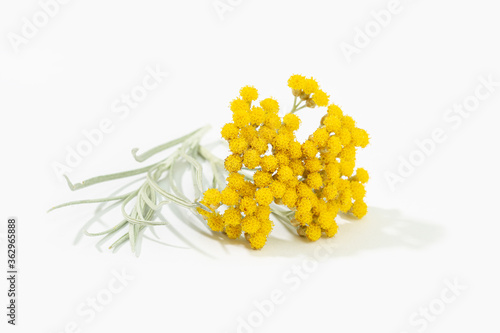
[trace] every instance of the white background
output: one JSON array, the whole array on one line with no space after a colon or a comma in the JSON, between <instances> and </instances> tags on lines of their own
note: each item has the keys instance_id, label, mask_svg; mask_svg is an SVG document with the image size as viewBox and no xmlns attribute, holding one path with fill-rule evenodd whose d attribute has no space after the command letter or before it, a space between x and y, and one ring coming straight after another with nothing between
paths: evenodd
<instances>
[{"instance_id":1,"label":"white background","mask_svg":"<svg viewBox=\"0 0 500 333\"><path fill-rule=\"evenodd\" d=\"M14 332L106 332L113 331L236 332L241 319L254 324L240 332L420 332L443 332L498 331L499 285L498 148L500 86L478 90L489 95L462 118L446 112L456 104L473 100L482 78L500 82L500 58L498 5L490 0L460 1L403 0L387 24L348 60L340 49L343 42L353 45L359 29L376 28L371 12L386 9L390 1L230 1L232 10L219 15L212 1L69 1L15 51L10 39L42 10L38 1L2 1L0 7L1 213L2 271L6 271L5 237L7 216L19 217L19 270L18 327L6 325L6 279L0 279L1 331ZM114 129L68 174L73 181L136 167L129 150L135 147L146 149L210 123L213 128L206 142L217 140L219 127L231 117L227 105L244 84L257 86L261 96L278 98L283 112L291 107L292 97L285 83L293 72L315 77L337 103L371 134L371 144L358 154L359 165L371 171L367 200L370 212L362 221L346 221L335 238L310 243L291 235L278 224L263 251L251 251L245 243L205 237L203 226L191 214L164 212L174 228L187 238L187 243L164 227L157 230L163 241L179 247L168 247L145 239L138 259L125 246L116 254L95 249L96 239L85 237L74 246L78 231L93 214L94 206L80 206L46 214L49 207L65 201L106 195L114 190L113 183L72 193L53 171L53 163L64 163L68 147L75 148L85 137L82 132L97 128L103 119L110 119ZM141 83L149 68L159 68L170 75L124 118L113 112L114 103ZM393 189L385 178L389 171L397 175L400 160L422 155L415 141L428 140L439 127L447 136ZM115 273L124 271L133 278L92 316L86 302L99 295L103 299ZM302 138L313 130L325 109L306 109L300 112L303 121ZM267 304L274 290L283 292L282 302L263 317L254 302ZM328 246L334 251L325 259L314 261L317 246ZM422 321L417 312L431 305L432 321ZM467 287L454 296L446 281ZM307 272L302 278L291 270L304 264ZM443 304L441 297L453 300Z\"/></svg>"}]
</instances>

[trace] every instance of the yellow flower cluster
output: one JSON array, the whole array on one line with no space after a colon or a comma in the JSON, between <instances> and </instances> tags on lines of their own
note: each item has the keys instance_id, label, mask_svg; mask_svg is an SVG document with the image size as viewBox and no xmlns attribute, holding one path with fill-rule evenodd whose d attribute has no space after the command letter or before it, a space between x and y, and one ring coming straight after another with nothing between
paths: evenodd
<instances>
[{"instance_id":1,"label":"yellow flower cluster","mask_svg":"<svg viewBox=\"0 0 500 333\"><path fill-rule=\"evenodd\" d=\"M292 90L293 95L296 97L300 97L301 100L306 101L306 106L312 108L316 106L322 107L323 106L327 106L329 101L329 97L324 91L320 89L318 84L316 80L312 78L307 78L301 75L295 75L291 76L288 81L288 85Z\"/></svg>"},{"instance_id":2,"label":"yellow flower cluster","mask_svg":"<svg viewBox=\"0 0 500 333\"><path fill-rule=\"evenodd\" d=\"M240 97L230 103L233 121L224 125L221 131L222 137L228 141L231 154L225 160L224 165L229 174L226 188L221 191L214 189L207 190L200 203L209 209L198 209L212 230L223 232L230 238L237 239L243 232L253 249L262 249L274 225L270 218L272 203L288 207L294 214L291 224L297 227L298 234L314 241L320 238L322 234L332 238L338 229L335 219L339 211L352 214L359 218L366 214L367 206L364 201L366 191L364 185L369 179L367 171L360 168L355 171L356 148L367 146L369 139L367 132L357 127L353 119L334 104L330 104L319 126L304 143L297 141L295 133L298 129L301 121L297 115L289 113L282 117L278 116L279 106L277 101L271 98L264 99L257 105L258 92L255 88L247 86L240 90ZM288 81L293 94L311 107L328 105L329 99L314 79L294 74ZM254 175L245 180L242 167ZM219 212L221 205L225 205L225 211Z\"/></svg>"}]
</instances>

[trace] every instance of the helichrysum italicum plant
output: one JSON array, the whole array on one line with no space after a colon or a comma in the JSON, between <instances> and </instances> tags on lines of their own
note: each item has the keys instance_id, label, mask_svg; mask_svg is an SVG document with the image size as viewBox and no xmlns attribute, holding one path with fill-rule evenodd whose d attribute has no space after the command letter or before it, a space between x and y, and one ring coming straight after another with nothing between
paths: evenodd
<instances>
[{"instance_id":1,"label":"helichrysum italicum plant","mask_svg":"<svg viewBox=\"0 0 500 333\"><path fill-rule=\"evenodd\" d=\"M93 235L111 235L127 226L129 230L115 242L112 248L129 240L134 251L141 229L166 223L153 219L164 204L180 205L202 216L212 231L225 233L231 240L244 236L253 249L260 249L265 245L274 225L270 217L272 213L281 221L296 229L298 234L312 241L318 240L321 236L332 237L337 233L338 227L335 220L339 212L347 213L361 219L368 211L364 198L366 193L365 186L369 178L366 170L355 166L357 149L366 147L370 139L366 131L357 127L353 118L344 113L319 86L316 80L299 75L293 75L287 80L295 100L291 110L282 117L278 115L280 108L278 102L272 98L258 99L259 95L256 88L249 86L242 87L238 97L229 104L233 120L223 126L220 133L229 146L229 155L223 160L214 156L199 142L206 128L159 146L139 156L133 151L134 157L140 162L169 148L178 146L177 150L168 157L150 166L126 172L93 178L76 186L67 180L73 190L101 182L146 173L146 180L140 188L126 195L100 199L87 200L60 205L54 208L80 203L115 201L122 202L123 221L111 229ZM317 129L302 143L295 137L302 121L295 113L303 108L325 107L326 111ZM192 167L195 198L191 201L172 182L173 166L182 161L188 162ZM202 193L202 161L210 163L213 176L213 186ZM125 207L133 199L135 204L131 212L127 213ZM168 189L159 185L164 180L168 180Z\"/></svg>"},{"instance_id":2,"label":"helichrysum italicum plant","mask_svg":"<svg viewBox=\"0 0 500 333\"><path fill-rule=\"evenodd\" d=\"M359 218L366 214L367 206L364 200L366 192L364 184L368 181L368 172L360 168L355 171L356 149L366 147L369 141L368 132L355 126L354 120L333 103L329 105L329 96L320 89L315 79L293 74L287 82L295 98L293 109L281 118L278 114L279 104L275 99L267 98L257 102L258 90L247 85L240 90L240 96L231 102L232 121L222 126L221 135L229 144L230 155L225 159L224 166L229 173L224 190L208 189L200 202L205 208L198 208L198 212L208 221L208 225L213 231L224 232L230 238L239 238L243 233L253 249L262 249L274 225L270 218L271 211L280 214L296 227L298 234L315 242L323 234L327 237L334 237L338 228L335 219L339 212L350 213ZM294 113L305 107L328 107L319 127L301 144L295 135L302 120ZM288 211L273 210L272 204L286 207Z\"/></svg>"}]
</instances>

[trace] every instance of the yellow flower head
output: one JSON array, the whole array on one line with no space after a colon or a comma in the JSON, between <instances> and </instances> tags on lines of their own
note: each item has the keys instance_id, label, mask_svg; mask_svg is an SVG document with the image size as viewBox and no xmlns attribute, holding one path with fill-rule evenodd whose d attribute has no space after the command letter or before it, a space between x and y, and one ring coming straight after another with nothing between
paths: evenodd
<instances>
[{"instance_id":1,"label":"yellow flower head","mask_svg":"<svg viewBox=\"0 0 500 333\"><path fill-rule=\"evenodd\" d=\"M309 159L305 160L305 170L309 171L310 172L318 172L322 170L323 168L323 166L320 160L316 158L312 158L314 159Z\"/></svg>"},{"instance_id":2,"label":"yellow flower head","mask_svg":"<svg viewBox=\"0 0 500 333\"><path fill-rule=\"evenodd\" d=\"M356 180L357 180L362 183L367 183L369 179L369 175L367 171L366 170L362 168L358 168L356 171L356 177L355 175Z\"/></svg>"},{"instance_id":3,"label":"yellow flower head","mask_svg":"<svg viewBox=\"0 0 500 333\"><path fill-rule=\"evenodd\" d=\"M240 137L244 138L247 143L248 144L252 142L253 140L254 139L258 137L258 133L254 126L249 125L242 128L241 129L240 133Z\"/></svg>"},{"instance_id":4,"label":"yellow flower head","mask_svg":"<svg viewBox=\"0 0 500 333\"><path fill-rule=\"evenodd\" d=\"M300 198L297 204L297 212L301 213L310 212L311 212L312 208L312 205L310 199L306 198Z\"/></svg>"},{"instance_id":5,"label":"yellow flower head","mask_svg":"<svg viewBox=\"0 0 500 333\"><path fill-rule=\"evenodd\" d=\"M261 159L259 154L256 150L250 149L251 150L247 150L244 154L243 162L247 168L252 169L253 169L259 166L260 162Z\"/></svg>"},{"instance_id":6,"label":"yellow flower head","mask_svg":"<svg viewBox=\"0 0 500 333\"><path fill-rule=\"evenodd\" d=\"M254 197L246 196L242 198L240 202L239 209L246 215L250 215L256 212L257 206L256 201L252 198Z\"/></svg>"},{"instance_id":7,"label":"yellow flower head","mask_svg":"<svg viewBox=\"0 0 500 333\"><path fill-rule=\"evenodd\" d=\"M295 178L293 171L289 166L283 166L281 167L280 167L277 173L278 178L280 181L285 183Z\"/></svg>"},{"instance_id":8,"label":"yellow flower head","mask_svg":"<svg viewBox=\"0 0 500 333\"><path fill-rule=\"evenodd\" d=\"M275 113L269 113L266 115L265 124L265 125L271 129L275 130L279 128L281 125L281 118Z\"/></svg>"},{"instance_id":9,"label":"yellow flower head","mask_svg":"<svg viewBox=\"0 0 500 333\"><path fill-rule=\"evenodd\" d=\"M336 155L340 153L342 149L342 144L340 138L337 136L330 136L327 143L328 148L332 154L336 156Z\"/></svg>"},{"instance_id":10,"label":"yellow flower head","mask_svg":"<svg viewBox=\"0 0 500 333\"><path fill-rule=\"evenodd\" d=\"M306 182L309 186L314 189L319 189L322 187L323 183L321 175L317 172L316 172L308 174Z\"/></svg>"},{"instance_id":11,"label":"yellow flower head","mask_svg":"<svg viewBox=\"0 0 500 333\"><path fill-rule=\"evenodd\" d=\"M273 143L273 147L279 150L285 150L287 149L290 142L290 139L288 135L283 133L280 133L274 138Z\"/></svg>"},{"instance_id":12,"label":"yellow flower head","mask_svg":"<svg viewBox=\"0 0 500 333\"><path fill-rule=\"evenodd\" d=\"M290 162L290 160L287 154L283 152L278 152L274 154L274 155L278 161L278 166L280 167L285 166L289 166Z\"/></svg>"},{"instance_id":13,"label":"yellow flower head","mask_svg":"<svg viewBox=\"0 0 500 333\"><path fill-rule=\"evenodd\" d=\"M353 144L358 147L365 148L369 143L369 138L368 134L365 130L358 128L354 128L351 133L352 139Z\"/></svg>"},{"instance_id":14,"label":"yellow flower head","mask_svg":"<svg viewBox=\"0 0 500 333\"><path fill-rule=\"evenodd\" d=\"M303 163L301 159L293 159L295 160L291 160L289 165L292 170L294 175L297 176L302 176L305 170L304 164Z\"/></svg>"},{"instance_id":15,"label":"yellow flower head","mask_svg":"<svg viewBox=\"0 0 500 333\"><path fill-rule=\"evenodd\" d=\"M330 163L325 166L325 171L327 176L329 180L337 180L341 177L340 168L339 164L335 163Z\"/></svg>"},{"instance_id":16,"label":"yellow flower head","mask_svg":"<svg viewBox=\"0 0 500 333\"><path fill-rule=\"evenodd\" d=\"M248 240L252 248L257 250L260 249L266 244L267 238L266 234L265 234L261 232L257 232L257 233L251 235Z\"/></svg>"},{"instance_id":17,"label":"yellow flower head","mask_svg":"<svg viewBox=\"0 0 500 333\"><path fill-rule=\"evenodd\" d=\"M243 175L236 172L234 172L229 174L229 175L226 179L227 183L227 187L228 187L235 190L240 190L245 186L245 182L244 177Z\"/></svg>"},{"instance_id":18,"label":"yellow flower head","mask_svg":"<svg viewBox=\"0 0 500 333\"><path fill-rule=\"evenodd\" d=\"M235 206L239 204L240 198L239 194L233 189L228 186L228 187L221 191L221 200L224 205L231 206Z\"/></svg>"},{"instance_id":19,"label":"yellow flower head","mask_svg":"<svg viewBox=\"0 0 500 333\"><path fill-rule=\"evenodd\" d=\"M351 210L352 210L353 215L357 217L357 218L361 218L365 216L367 212L367 206L365 202L361 200L356 200L352 206Z\"/></svg>"},{"instance_id":20,"label":"yellow flower head","mask_svg":"<svg viewBox=\"0 0 500 333\"><path fill-rule=\"evenodd\" d=\"M354 145L353 144L349 144L343 148L340 154L340 158L344 160L353 161L355 161L356 157L356 149Z\"/></svg>"},{"instance_id":21,"label":"yellow flower head","mask_svg":"<svg viewBox=\"0 0 500 333\"><path fill-rule=\"evenodd\" d=\"M302 148L300 142L294 140L290 142L288 148L288 153L291 159L300 159L302 156Z\"/></svg>"},{"instance_id":22,"label":"yellow flower head","mask_svg":"<svg viewBox=\"0 0 500 333\"><path fill-rule=\"evenodd\" d=\"M279 181L274 181L270 186L271 191L274 198L278 198L278 199L282 198L287 188L285 184Z\"/></svg>"},{"instance_id":23,"label":"yellow flower head","mask_svg":"<svg viewBox=\"0 0 500 333\"><path fill-rule=\"evenodd\" d=\"M312 98L316 105L320 107L327 106L329 101L329 97L325 92L320 89L318 89L314 94L312 97Z\"/></svg>"},{"instance_id":24,"label":"yellow flower head","mask_svg":"<svg viewBox=\"0 0 500 333\"><path fill-rule=\"evenodd\" d=\"M310 140L306 140L302 145L302 152L304 156L305 157L311 159L315 157L318 152L318 150L314 142Z\"/></svg>"},{"instance_id":25,"label":"yellow flower head","mask_svg":"<svg viewBox=\"0 0 500 333\"><path fill-rule=\"evenodd\" d=\"M341 119L342 126L350 130L348 131L352 131L355 127L355 122L353 118L347 115L344 115Z\"/></svg>"},{"instance_id":26,"label":"yellow flower head","mask_svg":"<svg viewBox=\"0 0 500 333\"><path fill-rule=\"evenodd\" d=\"M225 140L229 140L237 138L239 134L239 130L237 126L232 123L226 123L221 130L221 135Z\"/></svg>"},{"instance_id":27,"label":"yellow flower head","mask_svg":"<svg viewBox=\"0 0 500 333\"><path fill-rule=\"evenodd\" d=\"M224 222L222 219L221 215L217 213L213 213L215 214L210 215L207 222L208 222L208 225L213 231L220 232L224 230Z\"/></svg>"},{"instance_id":28,"label":"yellow flower head","mask_svg":"<svg viewBox=\"0 0 500 333\"><path fill-rule=\"evenodd\" d=\"M337 196L338 192L336 186L333 184L329 184L323 188L322 195L328 200L334 200Z\"/></svg>"},{"instance_id":29,"label":"yellow flower head","mask_svg":"<svg viewBox=\"0 0 500 333\"><path fill-rule=\"evenodd\" d=\"M268 235L269 235L273 228L273 226L274 226L272 221L268 219L261 221L261 226L259 230L258 229L258 233L261 233L267 236Z\"/></svg>"},{"instance_id":30,"label":"yellow flower head","mask_svg":"<svg viewBox=\"0 0 500 333\"><path fill-rule=\"evenodd\" d=\"M273 172L277 169L278 165L278 161L276 157L272 155L268 155L261 158L261 166L263 171L268 172Z\"/></svg>"},{"instance_id":31,"label":"yellow flower head","mask_svg":"<svg viewBox=\"0 0 500 333\"><path fill-rule=\"evenodd\" d=\"M260 102L260 106L263 108L266 113L273 113L277 114L279 111L279 105L277 101L275 99L271 98L266 98Z\"/></svg>"},{"instance_id":32,"label":"yellow flower head","mask_svg":"<svg viewBox=\"0 0 500 333\"><path fill-rule=\"evenodd\" d=\"M264 221L269 219L269 216L271 212L270 207L267 205L259 205L257 208L255 215L258 219L260 221Z\"/></svg>"},{"instance_id":33,"label":"yellow flower head","mask_svg":"<svg viewBox=\"0 0 500 333\"><path fill-rule=\"evenodd\" d=\"M272 178L272 174L264 171L256 171L253 177L255 184L258 187L265 187L270 185L273 180Z\"/></svg>"},{"instance_id":34,"label":"yellow flower head","mask_svg":"<svg viewBox=\"0 0 500 333\"><path fill-rule=\"evenodd\" d=\"M295 188L299 185L300 181L295 177L295 174L294 177L287 181L286 184L287 186L291 188Z\"/></svg>"},{"instance_id":35,"label":"yellow flower head","mask_svg":"<svg viewBox=\"0 0 500 333\"><path fill-rule=\"evenodd\" d=\"M232 226L234 225L226 225L225 227L225 231L227 235L230 239L237 239L240 237L242 230L240 225Z\"/></svg>"},{"instance_id":36,"label":"yellow flower head","mask_svg":"<svg viewBox=\"0 0 500 333\"><path fill-rule=\"evenodd\" d=\"M254 149L260 154L258 155L262 155L266 153L268 149L268 143L264 138L260 137L256 137L251 141L250 146Z\"/></svg>"},{"instance_id":37,"label":"yellow flower head","mask_svg":"<svg viewBox=\"0 0 500 333\"><path fill-rule=\"evenodd\" d=\"M246 181L245 180L244 185L239 191L239 194L242 196L249 196L253 197L255 193L256 189L256 185L252 182Z\"/></svg>"},{"instance_id":38,"label":"yellow flower head","mask_svg":"<svg viewBox=\"0 0 500 333\"><path fill-rule=\"evenodd\" d=\"M309 225L306 230L306 234L307 238L311 241L317 241L321 236L321 232L322 232L320 227L316 225Z\"/></svg>"},{"instance_id":39,"label":"yellow flower head","mask_svg":"<svg viewBox=\"0 0 500 333\"><path fill-rule=\"evenodd\" d=\"M229 141L229 148L232 153L237 154L241 154L246 150L248 146L248 142L242 137L238 137Z\"/></svg>"},{"instance_id":40,"label":"yellow flower head","mask_svg":"<svg viewBox=\"0 0 500 333\"><path fill-rule=\"evenodd\" d=\"M326 128L327 132L332 133L338 133L341 127L341 120L337 117L333 115L327 115L323 120L323 124Z\"/></svg>"},{"instance_id":41,"label":"yellow flower head","mask_svg":"<svg viewBox=\"0 0 500 333\"><path fill-rule=\"evenodd\" d=\"M315 207L314 205L312 211L316 216L318 216L324 212L328 211L328 206L327 202L324 201L326 200L320 199L316 197L317 199L315 203ZM335 214L336 217L336 212L334 212Z\"/></svg>"},{"instance_id":42,"label":"yellow flower head","mask_svg":"<svg viewBox=\"0 0 500 333\"><path fill-rule=\"evenodd\" d=\"M304 79L304 85L302 90L303 90L305 94L311 94L317 92L319 86L317 82L314 78Z\"/></svg>"},{"instance_id":43,"label":"yellow flower head","mask_svg":"<svg viewBox=\"0 0 500 333\"><path fill-rule=\"evenodd\" d=\"M240 94L241 97L244 101L249 102L257 100L258 96L258 92L257 89L251 86L246 86L242 88L241 87Z\"/></svg>"},{"instance_id":44,"label":"yellow flower head","mask_svg":"<svg viewBox=\"0 0 500 333\"><path fill-rule=\"evenodd\" d=\"M266 114L263 108L254 106L250 111L249 113L250 121L251 124L254 125L258 126L264 123L266 116Z\"/></svg>"},{"instance_id":45,"label":"yellow flower head","mask_svg":"<svg viewBox=\"0 0 500 333\"><path fill-rule=\"evenodd\" d=\"M274 198L271 189L267 188L262 188L257 190L255 194L255 198L257 202L259 205L268 206L271 204Z\"/></svg>"},{"instance_id":46,"label":"yellow flower head","mask_svg":"<svg viewBox=\"0 0 500 333\"><path fill-rule=\"evenodd\" d=\"M325 147L328 141L329 137L329 132L325 129L327 128L319 128L315 130L311 139L317 146L321 148Z\"/></svg>"},{"instance_id":47,"label":"yellow flower head","mask_svg":"<svg viewBox=\"0 0 500 333\"><path fill-rule=\"evenodd\" d=\"M366 191L364 185L359 182L355 181L351 181L350 184L352 194L352 198L355 200L363 200L366 194Z\"/></svg>"},{"instance_id":48,"label":"yellow flower head","mask_svg":"<svg viewBox=\"0 0 500 333\"><path fill-rule=\"evenodd\" d=\"M293 130L292 130L284 124L282 124L282 125L278 130L278 134L282 134L287 136L289 141L291 142L295 140L295 135Z\"/></svg>"},{"instance_id":49,"label":"yellow flower head","mask_svg":"<svg viewBox=\"0 0 500 333\"><path fill-rule=\"evenodd\" d=\"M235 226L240 224L241 220L241 213L239 209L230 207L224 213L222 217L222 219L224 222L225 226Z\"/></svg>"},{"instance_id":50,"label":"yellow flower head","mask_svg":"<svg viewBox=\"0 0 500 333\"><path fill-rule=\"evenodd\" d=\"M340 163L340 170L342 175L349 177L353 174L355 165L355 161L343 160Z\"/></svg>"},{"instance_id":51,"label":"yellow flower head","mask_svg":"<svg viewBox=\"0 0 500 333\"><path fill-rule=\"evenodd\" d=\"M238 98L232 101L230 105L230 108L232 112L248 112L250 108L249 103L242 99Z\"/></svg>"},{"instance_id":52,"label":"yellow flower head","mask_svg":"<svg viewBox=\"0 0 500 333\"><path fill-rule=\"evenodd\" d=\"M227 171L231 172L235 172L239 171L242 167L242 161L240 156L235 154L231 154L233 155L230 155L225 159L224 166Z\"/></svg>"},{"instance_id":53,"label":"yellow flower head","mask_svg":"<svg viewBox=\"0 0 500 333\"><path fill-rule=\"evenodd\" d=\"M317 221L319 225L322 229L328 229L331 227L332 227L335 222L334 220L336 216L335 212L331 211L323 211L319 216Z\"/></svg>"},{"instance_id":54,"label":"yellow flower head","mask_svg":"<svg viewBox=\"0 0 500 333\"><path fill-rule=\"evenodd\" d=\"M242 219L241 226L243 231L247 233L253 234L257 232L260 229L261 225L260 221L258 220L256 216L252 215L250 215Z\"/></svg>"},{"instance_id":55,"label":"yellow flower head","mask_svg":"<svg viewBox=\"0 0 500 333\"><path fill-rule=\"evenodd\" d=\"M302 90L304 87L306 78L305 77L301 75L295 74L290 77L288 81L288 85L291 89L298 90Z\"/></svg>"},{"instance_id":56,"label":"yellow flower head","mask_svg":"<svg viewBox=\"0 0 500 333\"><path fill-rule=\"evenodd\" d=\"M260 138L264 139L267 143L271 143L274 138L276 135L276 129L273 129L267 126L261 126L258 131L259 133Z\"/></svg>"},{"instance_id":57,"label":"yellow flower head","mask_svg":"<svg viewBox=\"0 0 500 333\"><path fill-rule=\"evenodd\" d=\"M325 165L328 164L336 163L337 161L338 153L335 153L329 150L328 145L325 150L324 148L320 153L320 158ZM339 140L340 149L342 149L342 148Z\"/></svg>"},{"instance_id":58,"label":"yellow flower head","mask_svg":"<svg viewBox=\"0 0 500 333\"><path fill-rule=\"evenodd\" d=\"M319 203L321 199L317 196L315 195L314 195L309 198L311 202L313 212L317 211L318 207L319 207Z\"/></svg>"},{"instance_id":59,"label":"yellow flower head","mask_svg":"<svg viewBox=\"0 0 500 333\"><path fill-rule=\"evenodd\" d=\"M238 128L242 128L248 125L250 121L250 117L249 112L245 110L246 111L241 110L237 110L233 112L232 118L234 123Z\"/></svg>"},{"instance_id":60,"label":"yellow flower head","mask_svg":"<svg viewBox=\"0 0 500 333\"><path fill-rule=\"evenodd\" d=\"M221 193L216 189L208 189L208 190L204 192L203 196L202 203L207 205L208 206L216 206L220 205L221 201Z\"/></svg>"},{"instance_id":61,"label":"yellow flower head","mask_svg":"<svg viewBox=\"0 0 500 333\"><path fill-rule=\"evenodd\" d=\"M312 211L297 211L294 216L294 217L300 224L301 225L306 225L312 222L313 220L313 214L310 212Z\"/></svg>"},{"instance_id":62,"label":"yellow flower head","mask_svg":"<svg viewBox=\"0 0 500 333\"><path fill-rule=\"evenodd\" d=\"M338 226L336 222L334 220L333 223L331 227L325 230L325 235L329 238L334 237L336 234L338 230Z\"/></svg>"},{"instance_id":63,"label":"yellow flower head","mask_svg":"<svg viewBox=\"0 0 500 333\"><path fill-rule=\"evenodd\" d=\"M305 183L301 182L297 187L297 193L300 198L309 198L309 200L312 196L316 196L315 195L311 187Z\"/></svg>"},{"instance_id":64,"label":"yellow flower head","mask_svg":"<svg viewBox=\"0 0 500 333\"><path fill-rule=\"evenodd\" d=\"M328 115L331 115L340 119L343 117L343 113L340 107L334 104L330 104L332 105L329 105L327 111Z\"/></svg>"},{"instance_id":65,"label":"yellow flower head","mask_svg":"<svg viewBox=\"0 0 500 333\"><path fill-rule=\"evenodd\" d=\"M351 192L350 188L346 188L348 189L343 190L340 195L340 210L343 212L348 212L352 205L352 199Z\"/></svg>"},{"instance_id":66,"label":"yellow flower head","mask_svg":"<svg viewBox=\"0 0 500 333\"><path fill-rule=\"evenodd\" d=\"M300 119L298 116L294 114L288 113L283 118L283 122L287 128L291 130L291 131L295 131L299 129L300 123Z\"/></svg>"},{"instance_id":67,"label":"yellow flower head","mask_svg":"<svg viewBox=\"0 0 500 333\"><path fill-rule=\"evenodd\" d=\"M285 192L282 198L282 200L283 204L290 208L290 209L295 207L298 197L295 189L293 188L288 188Z\"/></svg>"}]
</instances>

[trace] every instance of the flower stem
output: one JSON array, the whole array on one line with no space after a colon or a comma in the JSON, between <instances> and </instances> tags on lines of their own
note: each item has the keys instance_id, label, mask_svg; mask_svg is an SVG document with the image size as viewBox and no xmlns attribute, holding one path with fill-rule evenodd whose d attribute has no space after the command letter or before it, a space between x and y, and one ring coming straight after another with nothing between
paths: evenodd
<instances>
[{"instance_id":1,"label":"flower stem","mask_svg":"<svg viewBox=\"0 0 500 333\"><path fill-rule=\"evenodd\" d=\"M303 101L301 99L299 103L297 103L297 96L295 96L294 99L294 104L292 108L289 113L292 114L300 110L301 109L305 108L306 106L304 103L302 106Z\"/></svg>"}]
</instances>

